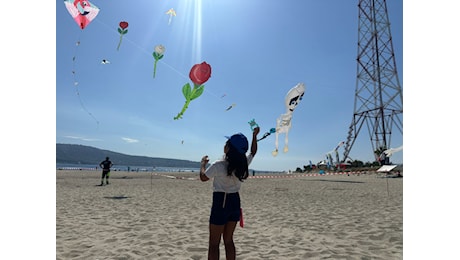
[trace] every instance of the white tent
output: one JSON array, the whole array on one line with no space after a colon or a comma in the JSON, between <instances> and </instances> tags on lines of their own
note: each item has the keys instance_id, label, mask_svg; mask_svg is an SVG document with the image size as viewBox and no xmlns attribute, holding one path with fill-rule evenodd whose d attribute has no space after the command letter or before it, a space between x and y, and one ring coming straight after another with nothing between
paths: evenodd
<instances>
[{"instance_id":1,"label":"white tent","mask_svg":"<svg viewBox=\"0 0 460 260\"><path fill-rule=\"evenodd\" d=\"M389 172L398 166L396 165L384 165L378 169L377 172Z\"/></svg>"}]
</instances>

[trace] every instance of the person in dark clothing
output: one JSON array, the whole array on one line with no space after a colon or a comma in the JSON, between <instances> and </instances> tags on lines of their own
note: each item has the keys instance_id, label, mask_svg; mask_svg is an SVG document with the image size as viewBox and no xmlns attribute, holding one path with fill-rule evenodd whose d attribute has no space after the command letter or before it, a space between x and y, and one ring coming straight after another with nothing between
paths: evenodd
<instances>
[{"instance_id":1,"label":"person in dark clothing","mask_svg":"<svg viewBox=\"0 0 460 260\"><path fill-rule=\"evenodd\" d=\"M100 186L103 186L104 178L106 178L106 182L107 186L109 183L109 179L110 169L113 165L111 161L110 162L109 157L105 157L107 158L98 165L102 168L102 175L101 182Z\"/></svg>"}]
</instances>

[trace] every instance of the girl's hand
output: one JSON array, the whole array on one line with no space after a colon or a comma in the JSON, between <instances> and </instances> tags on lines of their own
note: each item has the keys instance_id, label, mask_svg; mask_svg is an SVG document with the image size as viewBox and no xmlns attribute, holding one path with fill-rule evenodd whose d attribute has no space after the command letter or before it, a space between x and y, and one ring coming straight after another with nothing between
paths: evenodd
<instances>
[{"instance_id":1,"label":"girl's hand","mask_svg":"<svg viewBox=\"0 0 460 260\"><path fill-rule=\"evenodd\" d=\"M204 182L209 180L209 178L205 175L206 167L206 166L209 161L209 159L207 155L204 155L201 160L200 175L200 180Z\"/></svg>"},{"instance_id":2,"label":"girl's hand","mask_svg":"<svg viewBox=\"0 0 460 260\"><path fill-rule=\"evenodd\" d=\"M201 161L201 165L206 166L208 164L209 160L208 156L206 155L202 157Z\"/></svg>"}]
</instances>

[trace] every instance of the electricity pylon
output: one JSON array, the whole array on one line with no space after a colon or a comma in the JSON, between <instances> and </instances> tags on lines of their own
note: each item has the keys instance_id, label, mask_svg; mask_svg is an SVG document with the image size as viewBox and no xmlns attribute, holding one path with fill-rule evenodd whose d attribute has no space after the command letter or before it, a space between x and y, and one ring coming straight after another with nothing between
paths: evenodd
<instances>
[{"instance_id":1,"label":"electricity pylon","mask_svg":"<svg viewBox=\"0 0 460 260\"><path fill-rule=\"evenodd\" d=\"M372 146L372 152L375 156L376 160L379 160L379 154L375 154L376 150L390 148L393 128L397 128L400 132L402 137L403 129L403 123L402 119L403 107L403 103L402 92L397 72L389 19L385 0L359 0L358 8L359 10L357 72L357 77L353 118L349 128L347 140L345 144L344 151L343 162L347 159L351 150L362 127L366 123ZM388 164L388 158L384 159Z\"/></svg>"}]
</instances>

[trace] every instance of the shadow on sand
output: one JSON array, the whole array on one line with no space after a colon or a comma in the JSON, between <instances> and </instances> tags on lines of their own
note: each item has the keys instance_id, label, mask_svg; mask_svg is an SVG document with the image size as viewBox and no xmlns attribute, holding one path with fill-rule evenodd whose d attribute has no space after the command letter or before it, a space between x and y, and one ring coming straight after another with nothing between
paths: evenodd
<instances>
[{"instance_id":1,"label":"shadow on sand","mask_svg":"<svg viewBox=\"0 0 460 260\"><path fill-rule=\"evenodd\" d=\"M116 199L117 200L129 198L130 197L124 196L113 196L111 197L105 197L103 198L112 199Z\"/></svg>"}]
</instances>

